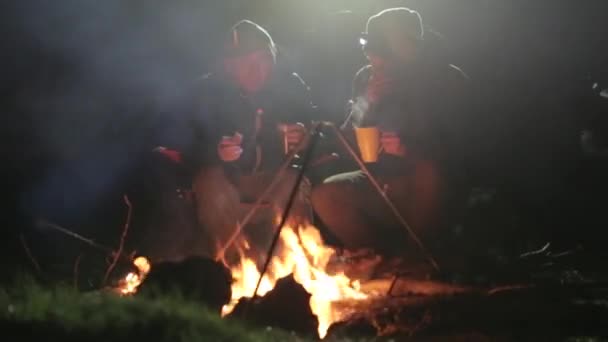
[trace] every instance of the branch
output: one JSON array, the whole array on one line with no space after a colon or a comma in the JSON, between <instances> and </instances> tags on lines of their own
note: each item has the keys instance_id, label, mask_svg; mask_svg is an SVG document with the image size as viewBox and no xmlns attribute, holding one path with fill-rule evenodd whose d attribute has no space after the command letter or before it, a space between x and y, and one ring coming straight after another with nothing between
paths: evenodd
<instances>
[{"instance_id":1,"label":"branch","mask_svg":"<svg viewBox=\"0 0 608 342\"><path fill-rule=\"evenodd\" d=\"M85 237L69 230L70 229L65 228L53 223L40 219L36 223L37 228L46 228L54 230L80 241L86 244L103 253L108 254L114 254L112 249L106 246L100 244L91 239ZM117 256L127 261L133 261L133 255L126 255L121 253Z\"/></svg>"},{"instance_id":2,"label":"branch","mask_svg":"<svg viewBox=\"0 0 608 342\"><path fill-rule=\"evenodd\" d=\"M128 232L130 224L132 212L132 206L127 195L123 195L124 201L128 208L127 215L123 230L118 249L113 255L113 260L111 264L107 270L104 277L103 284L107 284L108 279L111 273L114 269L119 259L123 252L124 245Z\"/></svg>"},{"instance_id":3,"label":"branch","mask_svg":"<svg viewBox=\"0 0 608 342\"><path fill-rule=\"evenodd\" d=\"M53 223L48 222L44 220L37 220L37 227L41 227L53 229L87 244L95 248L104 252L111 252L111 249L105 246L101 245L97 243L91 239L86 238L80 235L58 225Z\"/></svg>"},{"instance_id":4,"label":"branch","mask_svg":"<svg viewBox=\"0 0 608 342\"><path fill-rule=\"evenodd\" d=\"M496 287L489 290L487 292L488 295L493 295L501 292L519 290L529 289L534 287L534 285L528 284L522 284L520 285L508 285Z\"/></svg>"},{"instance_id":5,"label":"branch","mask_svg":"<svg viewBox=\"0 0 608 342\"><path fill-rule=\"evenodd\" d=\"M78 284L79 282L79 268L80 264L83 254L79 254L77 258L75 260L73 272L74 276L73 283L74 281L74 288L77 292L79 288Z\"/></svg>"},{"instance_id":6,"label":"branch","mask_svg":"<svg viewBox=\"0 0 608 342\"><path fill-rule=\"evenodd\" d=\"M36 259L31 252L31 251L28 246L24 235L20 233L20 241L29 259L38 273L41 273L41 268L39 264Z\"/></svg>"}]
</instances>

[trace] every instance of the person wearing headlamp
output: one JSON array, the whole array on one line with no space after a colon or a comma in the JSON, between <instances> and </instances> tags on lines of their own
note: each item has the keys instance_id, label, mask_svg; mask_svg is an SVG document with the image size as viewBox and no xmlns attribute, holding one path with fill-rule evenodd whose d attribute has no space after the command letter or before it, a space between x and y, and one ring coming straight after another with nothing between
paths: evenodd
<instances>
[{"instance_id":1,"label":"person wearing headlamp","mask_svg":"<svg viewBox=\"0 0 608 342\"><path fill-rule=\"evenodd\" d=\"M458 68L426 50L422 20L419 12L406 8L390 8L370 17L367 22L365 32L359 40L369 64L358 71L354 79L351 110L342 126L343 130L350 132L356 127L377 127L380 132L380 155L377 161L368 165L374 176L378 178L388 195L415 231L424 236L437 231L441 209L446 197L446 186L445 167L452 156L447 155L446 144L450 143L444 129L449 117L462 108L461 92L467 76ZM369 248L388 253L403 253L404 231L361 171L353 171L332 176L314 189L312 197L313 206L322 223L347 248Z\"/></svg>"}]
</instances>

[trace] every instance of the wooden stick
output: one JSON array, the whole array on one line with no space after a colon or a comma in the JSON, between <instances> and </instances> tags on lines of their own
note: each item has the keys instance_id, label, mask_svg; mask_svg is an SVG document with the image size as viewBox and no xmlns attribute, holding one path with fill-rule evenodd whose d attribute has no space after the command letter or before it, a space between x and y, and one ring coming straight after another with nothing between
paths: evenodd
<instances>
[{"instance_id":1,"label":"wooden stick","mask_svg":"<svg viewBox=\"0 0 608 342\"><path fill-rule=\"evenodd\" d=\"M298 173L296 180L289 197L280 222L277 228L267 254L265 262L262 269L252 296L253 299L256 296L263 277L267 270L273 255L280 236L296 197L308 163L311 158L316 142L320 132L319 128L322 124L318 123L313 126L311 135L312 139L303 158L301 168Z\"/></svg>"},{"instance_id":2,"label":"wooden stick","mask_svg":"<svg viewBox=\"0 0 608 342\"><path fill-rule=\"evenodd\" d=\"M420 250L437 272L441 269L433 257L427 250L422 242L386 194L378 182L365 165L365 163L360 159L358 155L348 142L341 131L331 123L327 123L327 125L331 126L337 136L342 144L357 163L360 168L370 181L370 182L380 195L395 217L406 230L407 232L412 238Z\"/></svg>"},{"instance_id":3,"label":"wooden stick","mask_svg":"<svg viewBox=\"0 0 608 342\"><path fill-rule=\"evenodd\" d=\"M42 273L41 268L35 257L34 257L29 248L24 235L20 233L20 241L29 259L38 273Z\"/></svg>"},{"instance_id":4,"label":"wooden stick","mask_svg":"<svg viewBox=\"0 0 608 342\"><path fill-rule=\"evenodd\" d=\"M123 230L119 244L118 250L114 254L113 260L112 262L106 271L103 282L104 285L107 284L107 281L111 273L114 269L119 259L123 252L124 245L128 232L130 224L132 213L132 206L126 193L123 197L124 201L128 208L127 215L123 229Z\"/></svg>"},{"instance_id":5,"label":"wooden stick","mask_svg":"<svg viewBox=\"0 0 608 342\"><path fill-rule=\"evenodd\" d=\"M94 248L101 252L109 254L113 252L111 248L97 243L93 240L82 236L56 224L42 220L38 220L36 224L37 227L42 227L51 229L59 232L76 239ZM130 262L132 259L129 255L121 254L120 255L121 258Z\"/></svg>"},{"instance_id":6,"label":"wooden stick","mask_svg":"<svg viewBox=\"0 0 608 342\"><path fill-rule=\"evenodd\" d=\"M300 149L308 144L308 139L304 139L297 148L293 149L287 156L284 162L279 168L275 177L261 195L257 198L252 207L240 221L236 225L236 227L228 241L220 249L216 254L215 261L221 262L224 258L226 252L234 243L241 234L243 229L250 221L261 206L263 201L267 198L280 182L283 178L283 176L287 170Z\"/></svg>"},{"instance_id":7,"label":"wooden stick","mask_svg":"<svg viewBox=\"0 0 608 342\"><path fill-rule=\"evenodd\" d=\"M91 246L102 251L107 252L111 251L111 249L105 246L101 245L97 243L93 240L82 236L67 229L56 224L42 220L38 220L36 225L39 227L49 228L60 232L64 234L74 238Z\"/></svg>"},{"instance_id":8,"label":"wooden stick","mask_svg":"<svg viewBox=\"0 0 608 342\"><path fill-rule=\"evenodd\" d=\"M73 272L74 280L73 278L74 285L74 289L77 290L78 290L79 277L79 269L80 263L83 255L81 252L75 260Z\"/></svg>"}]
</instances>

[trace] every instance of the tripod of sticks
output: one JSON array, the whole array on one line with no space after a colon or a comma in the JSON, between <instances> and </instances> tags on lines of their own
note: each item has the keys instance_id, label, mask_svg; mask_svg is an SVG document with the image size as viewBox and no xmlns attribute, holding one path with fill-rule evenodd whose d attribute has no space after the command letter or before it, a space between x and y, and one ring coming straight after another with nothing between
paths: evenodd
<instances>
[{"instance_id":1,"label":"tripod of sticks","mask_svg":"<svg viewBox=\"0 0 608 342\"><path fill-rule=\"evenodd\" d=\"M312 154L323 129L328 128L334 133L340 143L355 161L361 170L367 177L374 188L378 193L400 224L414 241L419 250L436 271L440 270L439 265L387 195L378 181L370 172L358 154L348 141L340 129L330 122L313 122L312 128L308 136L299 146L288 154L284 162L279 169L277 175L256 201L253 206L240 222L228 241L220 250L216 256L216 260L221 260L228 249L232 246L247 224L255 214L269 194L276 188L285 172L292 162L298 151L304 151L296 181L292 189L286 206L282 214L280 222L275 232L253 294L252 299L256 296L263 277L267 271L283 228L289 215L305 172L309 166ZM386 295L390 295L400 275L395 274Z\"/></svg>"}]
</instances>

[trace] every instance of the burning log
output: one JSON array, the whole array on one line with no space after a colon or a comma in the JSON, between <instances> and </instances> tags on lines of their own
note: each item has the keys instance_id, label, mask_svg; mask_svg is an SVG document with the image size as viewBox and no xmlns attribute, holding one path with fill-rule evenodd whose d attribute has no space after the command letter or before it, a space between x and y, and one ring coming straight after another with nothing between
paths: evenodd
<instances>
[{"instance_id":1,"label":"burning log","mask_svg":"<svg viewBox=\"0 0 608 342\"><path fill-rule=\"evenodd\" d=\"M191 257L179 262L165 262L155 263L144 281L138 289L138 295L151 295L151 296L169 293L177 291L186 298L202 303L214 312L220 313L223 306L228 303L231 297L231 276L230 271L221 264L209 259L200 257Z\"/></svg>"},{"instance_id":2,"label":"burning log","mask_svg":"<svg viewBox=\"0 0 608 342\"><path fill-rule=\"evenodd\" d=\"M317 317L313 313L309 304L311 296L291 275L278 280L273 290L269 292L263 297L257 297L253 300L250 298L242 298L236 306L234 310L228 317L240 318L261 326L271 326L295 332L302 335L318 337L317 333L317 329L319 322Z\"/></svg>"}]
</instances>

